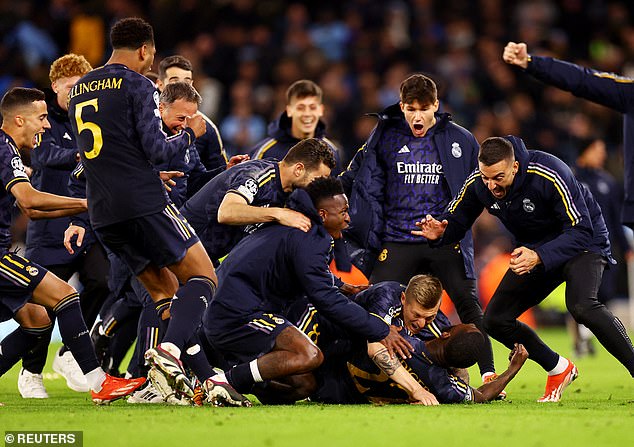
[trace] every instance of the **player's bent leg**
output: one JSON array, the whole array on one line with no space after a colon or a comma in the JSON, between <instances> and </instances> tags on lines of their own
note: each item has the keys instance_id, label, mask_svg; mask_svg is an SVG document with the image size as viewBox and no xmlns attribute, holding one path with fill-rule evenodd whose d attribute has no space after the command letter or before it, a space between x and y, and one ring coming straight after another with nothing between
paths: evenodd
<instances>
[{"instance_id":1,"label":"player's bent leg","mask_svg":"<svg viewBox=\"0 0 634 447\"><path fill-rule=\"evenodd\" d=\"M258 384L254 387L253 392L261 403L267 405L288 405L307 398L316 392L318 386L317 381L313 373L305 373L291 376L275 380L271 380Z\"/></svg>"},{"instance_id":2,"label":"player's bent leg","mask_svg":"<svg viewBox=\"0 0 634 447\"><path fill-rule=\"evenodd\" d=\"M45 309L41 306L31 303L27 303L16 312L14 319L21 325L4 338L0 344L0 375L2 375L10 369L31 349L36 346L38 342L52 330L52 324ZM41 383L41 371L33 375L38 375Z\"/></svg>"},{"instance_id":3,"label":"player's bent leg","mask_svg":"<svg viewBox=\"0 0 634 447\"><path fill-rule=\"evenodd\" d=\"M93 401L99 404L108 403L131 393L145 382L145 378L133 379L122 379L109 376L100 367L85 324L81 312L78 293L69 285L48 271L33 291L32 300L36 303L51 307L58 320L62 339L73 355L86 377L87 382L90 387Z\"/></svg>"}]
</instances>

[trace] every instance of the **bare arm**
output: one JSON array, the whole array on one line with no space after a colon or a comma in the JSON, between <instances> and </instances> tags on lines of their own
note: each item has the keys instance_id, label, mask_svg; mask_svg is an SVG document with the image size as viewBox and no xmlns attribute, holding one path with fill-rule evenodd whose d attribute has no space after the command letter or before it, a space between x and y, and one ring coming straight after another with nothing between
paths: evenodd
<instances>
[{"instance_id":1,"label":"bare arm","mask_svg":"<svg viewBox=\"0 0 634 447\"><path fill-rule=\"evenodd\" d=\"M230 192L225 195L218 210L218 222L222 224L235 225L243 225L264 222L277 222L281 224L299 229L306 232L310 229L311 225L310 219L302 214L293 210L287 208L271 207L261 207L249 205L246 199L240 195Z\"/></svg>"},{"instance_id":2,"label":"bare arm","mask_svg":"<svg viewBox=\"0 0 634 447\"><path fill-rule=\"evenodd\" d=\"M528 353L523 345L516 343L514 348L510 355L510 363L508 368L504 373L500 374L496 380L485 384L478 388L473 390L474 394L474 401L479 403L483 402L487 402L495 399L505 387L515 376L523 366L528 357Z\"/></svg>"},{"instance_id":3,"label":"bare arm","mask_svg":"<svg viewBox=\"0 0 634 447\"><path fill-rule=\"evenodd\" d=\"M19 207L29 218L34 219L54 218L78 214L87 211L87 205L86 199L71 198L43 192L37 190L28 182L18 182L10 190L11 194L15 197Z\"/></svg>"},{"instance_id":4,"label":"bare arm","mask_svg":"<svg viewBox=\"0 0 634 447\"><path fill-rule=\"evenodd\" d=\"M413 378L409 372L404 368L399 360L395 357L391 357L387 348L377 341L373 343L368 343L368 354L376 365L396 383L405 389L413 403L428 405L437 405L439 404L435 396L423 388L421 384Z\"/></svg>"}]
</instances>

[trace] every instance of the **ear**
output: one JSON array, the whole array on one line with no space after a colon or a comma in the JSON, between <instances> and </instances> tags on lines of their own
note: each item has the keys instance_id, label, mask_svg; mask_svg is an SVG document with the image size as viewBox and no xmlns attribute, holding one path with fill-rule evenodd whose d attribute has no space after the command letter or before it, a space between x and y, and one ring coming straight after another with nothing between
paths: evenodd
<instances>
[{"instance_id":1,"label":"ear","mask_svg":"<svg viewBox=\"0 0 634 447\"><path fill-rule=\"evenodd\" d=\"M318 113L318 117L322 117L324 114L324 105L322 104L320 104L318 108L319 112Z\"/></svg>"},{"instance_id":2,"label":"ear","mask_svg":"<svg viewBox=\"0 0 634 447\"><path fill-rule=\"evenodd\" d=\"M165 107L163 103L161 102L159 102L159 112L162 113L163 113Z\"/></svg>"},{"instance_id":3,"label":"ear","mask_svg":"<svg viewBox=\"0 0 634 447\"><path fill-rule=\"evenodd\" d=\"M52 81L51 85L51 89L57 94L58 93L57 86L57 81Z\"/></svg>"},{"instance_id":4,"label":"ear","mask_svg":"<svg viewBox=\"0 0 634 447\"><path fill-rule=\"evenodd\" d=\"M401 304L404 305L405 305L406 297L405 292L402 292L401 295Z\"/></svg>"},{"instance_id":5,"label":"ear","mask_svg":"<svg viewBox=\"0 0 634 447\"><path fill-rule=\"evenodd\" d=\"M432 107L434 112L434 113L438 111L439 107L439 101L437 98L436 101L434 103Z\"/></svg>"},{"instance_id":6,"label":"ear","mask_svg":"<svg viewBox=\"0 0 634 447\"><path fill-rule=\"evenodd\" d=\"M325 219L327 215L327 211L324 209L319 209L318 212L319 215L322 220L322 222L325 222Z\"/></svg>"},{"instance_id":7,"label":"ear","mask_svg":"<svg viewBox=\"0 0 634 447\"><path fill-rule=\"evenodd\" d=\"M139 49L138 55L139 53L139 58L141 61L145 61L147 59L148 55L148 48L146 44L143 44Z\"/></svg>"},{"instance_id":8,"label":"ear","mask_svg":"<svg viewBox=\"0 0 634 447\"><path fill-rule=\"evenodd\" d=\"M21 127L24 125L25 121L22 115L16 115L14 118L14 123L17 127Z\"/></svg>"},{"instance_id":9,"label":"ear","mask_svg":"<svg viewBox=\"0 0 634 447\"><path fill-rule=\"evenodd\" d=\"M305 167L303 163L302 162L298 162L296 163L295 164L293 170L294 175L299 178L303 177L303 176L305 172Z\"/></svg>"},{"instance_id":10,"label":"ear","mask_svg":"<svg viewBox=\"0 0 634 447\"><path fill-rule=\"evenodd\" d=\"M157 89L162 92L164 89L165 85L161 79L157 79L156 82Z\"/></svg>"},{"instance_id":11,"label":"ear","mask_svg":"<svg viewBox=\"0 0 634 447\"><path fill-rule=\"evenodd\" d=\"M514 174L516 174L518 172L519 168L519 163L516 159L516 161L514 161L513 170L514 168Z\"/></svg>"},{"instance_id":12,"label":"ear","mask_svg":"<svg viewBox=\"0 0 634 447\"><path fill-rule=\"evenodd\" d=\"M290 105L286 105L285 109L286 113L286 116L289 118L291 118L291 107Z\"/></svg>"},{"instance_id":13,"label":"ear","mask_svg":"<svg viewBox=\"0 0 634 447\"><path fill-rule=\"evenodd\" d=\"M404 103L401 101L399 103L400 109L403 113L404 111Z\"/></svg>"}]
</instances>

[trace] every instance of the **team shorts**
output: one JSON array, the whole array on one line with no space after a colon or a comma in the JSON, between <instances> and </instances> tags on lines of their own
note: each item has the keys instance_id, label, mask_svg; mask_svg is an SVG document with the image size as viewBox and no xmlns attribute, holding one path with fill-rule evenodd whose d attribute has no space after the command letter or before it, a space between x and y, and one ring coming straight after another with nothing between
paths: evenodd
<instances>
[{"instance_id":1,"label":"team shorts","mask_svg":"<svg viewBox=\"0 0 634 447\"><path fill-rule=\"evenodd\" d=\"M223 306L212 301L205 315L203 328L206 337L212 348L217 349L231 366L249 362L271 351L275 345L277 336L288 327L295 327L286 318L276 314L261 312L257 312L236 318L235 311L230 310Z\"/></svg>"},{"instance_id":2,"label":"team shorts","mask_svg":"<svg viewBox=\"0 0 634 447\"><path fill-rule=\"evenodd\" d=\"M47 272L45 268L14 253L5 252L0 258L0 322L6 321L12 319L17 311L25 305L31 298L33 290L39 285Z\"/></svg>"},{"instance_id":3,"label":"team shorts","mask_svg":"<svg viewBox=\"0 0 634 447\"><path fill-rule=\"evenodd\" d=\"M170 203L162 212L140 217L117 223L96 229L96 233L101 241L127 264L135 275L139 274L151 263L160 268L175 264L183 259L188 249L199 241L193 229L174 205Z\"/></svg>"}]
</instances>

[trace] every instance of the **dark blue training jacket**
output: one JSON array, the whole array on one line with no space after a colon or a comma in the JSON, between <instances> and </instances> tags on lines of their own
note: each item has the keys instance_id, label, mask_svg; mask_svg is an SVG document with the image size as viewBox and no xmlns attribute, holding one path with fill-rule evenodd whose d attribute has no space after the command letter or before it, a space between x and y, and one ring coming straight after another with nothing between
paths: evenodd
<instances>
[{"instance_id":1,"label":"dark blue training jacket","mask_svg":"<svg viewBox=\"0 0 634 447\"><path fill-rule=\"evenodd\" d=\"M601 72L548 57L531 56L526 72L542 81L568 91L579 97L587 99L611 108L624 114L623 128L624 148L624 173L625 199L623 204L622 217L623 223L629 226L634 226L634 79L617 76L611 73Z\"/></svg>"},{"instance_id":2,"label":"dark blue training jacket","mask_svg":"<svg viewBox=\"0 0 634 447\"><path fill-rule=\"evenodd\" d=\"M278 119L269 123L267 131L269 137L259 142L251 149L250 153L251 159L269 159L282 160L291 148L301 140L293 136L291 132L291 120L284 111ZM326 143L332 150L336 160L336 166L333 170L332 174L337 175L342 169L339 151L335 144L325 136L325 124L320 120L317 125L314 137Z\"/></svg>"},{"instance_id":3,"label":"dark blue training jacket","mask_svg":"<svg viewBox=\"0 0 634 447\"><path fill-rule=\"evenodd\" d=\"M58 105L56 96L47 97L48 109L48 117L51 127L44 132L41 142L31 152L31 166L33 170L31 181L34 188L41 191L64 196L69 196L68 182L70 174L77 164L78 149L67 112ZM26 257L45 266L67 264L91 245L87 244L81 250L77 250L74 255L69 254L63 245L64 232L70 223L71 217L62 217L53 219L33 220L28 223L26 239Z\"/></svg>"},{"instance_id":4,"label":"dark blue training jacket","mask_svg":"<svg viewBox=\"0 0 634 447\"><path fill-rule=\"evenodd\" d=\"M513 145L516 159L519 163L519 170L509 191L503 199L497 200L486 187L478 170L468 177L461 191L448 206L448 214L438 218L450 221L443 236L436 244L451 244L461 238L485 208L493 215L498 217L515 238L517 246L525 246L537 252L546 271L555 269L582 252L587 251L601 254L613 263L606 227L600 209L588 189L577 181L569 167L557 157L541 151L527 150L522 140L513 136L506 136Z\"/></svg>"},{"instance_id":5,"label":"dark blue training jacket","mask_svg":"<svg viewBox=\"0 0 634 447\"><path fill-rule=\"evenodd\" d=\"M378 115L379 121L366 143L360 148L347 169L340 177L349 198L351 225L345 233L345 237L370 253L371 259L364 262L373 262L382 246L383 236L385 225L383 208L384 198L383 170L378 161L377 154L383 146L382 136L385 130L397 125L405 119L398 103L387 108ZM477 141L469 131L451 121L451 115L439 112L436 116L437 122L434 127L433 142L439 153L443 166L444 175L453 197L458 193L465 179L477 166L477 159L479 148ZM473 243L470 230L460 243L467 278L475 279ZM361 265L357 266L365 271L370 270ZM353 255L356 261L358 256Z\"/></svg>"},{"instance_id":6,"label":"dark blue training jacket","mask_svg":"<svg viewBox=\"0 0 634 447\"><path fill-rule=\"evenodd\" d=\"M233 249L217 270L219 285L213 301L232 311L238 322L259 311L283 314L293 302L305 295L317 310L336 323L370 341L379 341L386 337L389 331L388 325L376 315L372 315L340 293L328 268L328 261L333 239L326 230L308 194L299 188L289 197L288 206L308 216L312 222L312 228L307 232L278 224L269 224L241 240Z\"/></svg>"}]
</instances>

